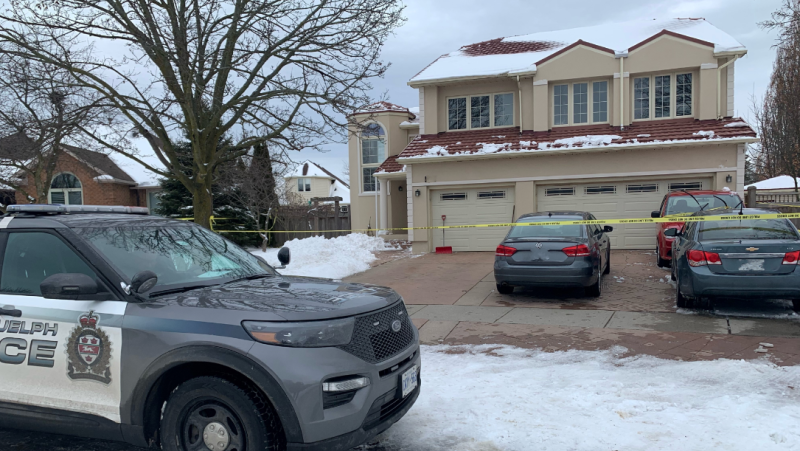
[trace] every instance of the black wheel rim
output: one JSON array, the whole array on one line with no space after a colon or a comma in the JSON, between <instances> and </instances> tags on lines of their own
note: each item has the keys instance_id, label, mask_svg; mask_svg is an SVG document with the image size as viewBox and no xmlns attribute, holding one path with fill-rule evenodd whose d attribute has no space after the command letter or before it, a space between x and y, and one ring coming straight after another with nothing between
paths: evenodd
<instances>
[{"instance_id":1,"label":"black wheel rim","mask_svg":"<svg viewBox=\"0 0 800 451\"><path fill-rule=\"evenodd\" d=\"M246 451L246 435L240 419L230 408L220 401L213 399L201 399L183 409L179 421L179 448L185 451L211 451L213 445L213 451ZM203 432L207 432L210 425L216 426L220 425L224 426L227 441L216 441L209 446ZM220 442L226 446L219 446ZM218 426L213 429L218 430Z\"/></svg>"}]
</instances>

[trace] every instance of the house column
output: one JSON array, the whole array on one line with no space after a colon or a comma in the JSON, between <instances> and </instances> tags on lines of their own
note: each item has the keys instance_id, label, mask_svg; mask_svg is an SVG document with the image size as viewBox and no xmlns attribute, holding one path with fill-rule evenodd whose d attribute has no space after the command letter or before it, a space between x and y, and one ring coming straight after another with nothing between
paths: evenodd
<instances>
[{"instance_id":1,"label":"house column","mask_svg":"<svg viewBox=\"0 0 800 451\"><path fill-rule=\"evenodd\" d=\"M389 223L388 222L388 198L387 194L390 188L390 181L388 180L383 181L379 180L380 188L379 187L380 201L379 200L380 208L380 222L379 226L382 228L387 228ZM378 232L378 234L385 234L390 232Z\"/></svg>"}]
</instances>

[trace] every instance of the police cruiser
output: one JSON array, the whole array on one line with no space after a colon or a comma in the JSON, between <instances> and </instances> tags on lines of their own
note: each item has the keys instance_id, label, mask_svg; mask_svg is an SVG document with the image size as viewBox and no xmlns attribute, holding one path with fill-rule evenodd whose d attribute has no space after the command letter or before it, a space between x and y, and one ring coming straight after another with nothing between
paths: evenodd
<instances>
[{"instance_id":1,"label":"police cruiser","mask_svg":"<svg viewBox=\"0 0 800 451\"><path fill-rule=\"evenodd\" d=\"M398 293L388 288L301 277L284 277L265 262L214 233L192 223L149 216L145 208L100 206L12 205L0 222L0 427L22 428L107 439L172 450L250 451L255 450L345 450L364 443L402 418L420 395L418 334ZM290 262L289 252L284 248L278 253L283 267Z\"/></svg>"}]
</instances>

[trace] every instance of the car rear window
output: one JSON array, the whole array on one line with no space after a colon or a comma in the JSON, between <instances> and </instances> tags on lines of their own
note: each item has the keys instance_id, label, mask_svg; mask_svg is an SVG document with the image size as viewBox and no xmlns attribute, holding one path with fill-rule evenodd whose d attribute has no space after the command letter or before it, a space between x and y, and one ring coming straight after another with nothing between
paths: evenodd
<instances>
[{"instance_id":1,"label":"car rear window","mask_svg":"<svg viewBox=\"0 0 800 451\"><path fill-rule=\"evenodd\" d=\"M687 195L672 196L668 199L666 215L671 215L683 213L692 213L704 210L708 210L716 208L723 208L726 206L733 208L737 206L741 200L737 195L725 195L721 194L715 195L706 194L704 195L694 195L694 197Z\"/></svg>"},{"instance_id":2,"label":"car rear window","mask_svg":"<svg viewBox=\"0 0 800 451\"><path fill-rule=\"evenodd\" d=\"M710 221L700 223L699 241L712 240L745 239L798 239L797 233L792 225L788 220L782 219L757 219L753 220L740 220Z\"/></svg>"},{"instance_id":3,"label":"car rear window","mask_svg":"<svg viewBox=\"0 0 800 451\"><path fill-rule=\"evenodd\" d=\"M573 237L582 237L585 226L581 225L543 225L541 226L513 226L508 235L508 238L550 238ZM519 223L530 223L577 220L581 220L584 218L576 217L534 217L532 218L522 218L517 221Z\"/></svg>"}]
</instances>

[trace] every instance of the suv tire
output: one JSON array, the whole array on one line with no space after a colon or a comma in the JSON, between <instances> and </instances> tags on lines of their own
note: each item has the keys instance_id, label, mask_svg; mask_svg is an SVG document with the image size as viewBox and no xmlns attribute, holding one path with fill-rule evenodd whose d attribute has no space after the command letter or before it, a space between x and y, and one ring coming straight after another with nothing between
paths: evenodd
<instances>
[{"instance_id":1,"label":"suv tire","mask_svg":"<svg viewBox=\"0 0 800 451\"><path fill-rule=\"evenodd\" d=\"M496 284L496 288L499 294L512 294L514 290L514 287L510 285L504 284Z\"/></svg>"},{"instance_id":2,"label":"suv tire","mask_svg":"<svg viewBox=\"0 0 800 451\"><path fill-rule=\"evenodd\" d=\"M209 443L213 445L215 450L234 449L241 451L276 451L281 448L282 432L276 415L267 400L261 395L253 390L246 390L224 379L210 376L204 376L189 380L180 385L170 396L163 411L161 423L161 442L163 451L187 451L195 449L210 449Z\"/></svg>"}]
</instances>

